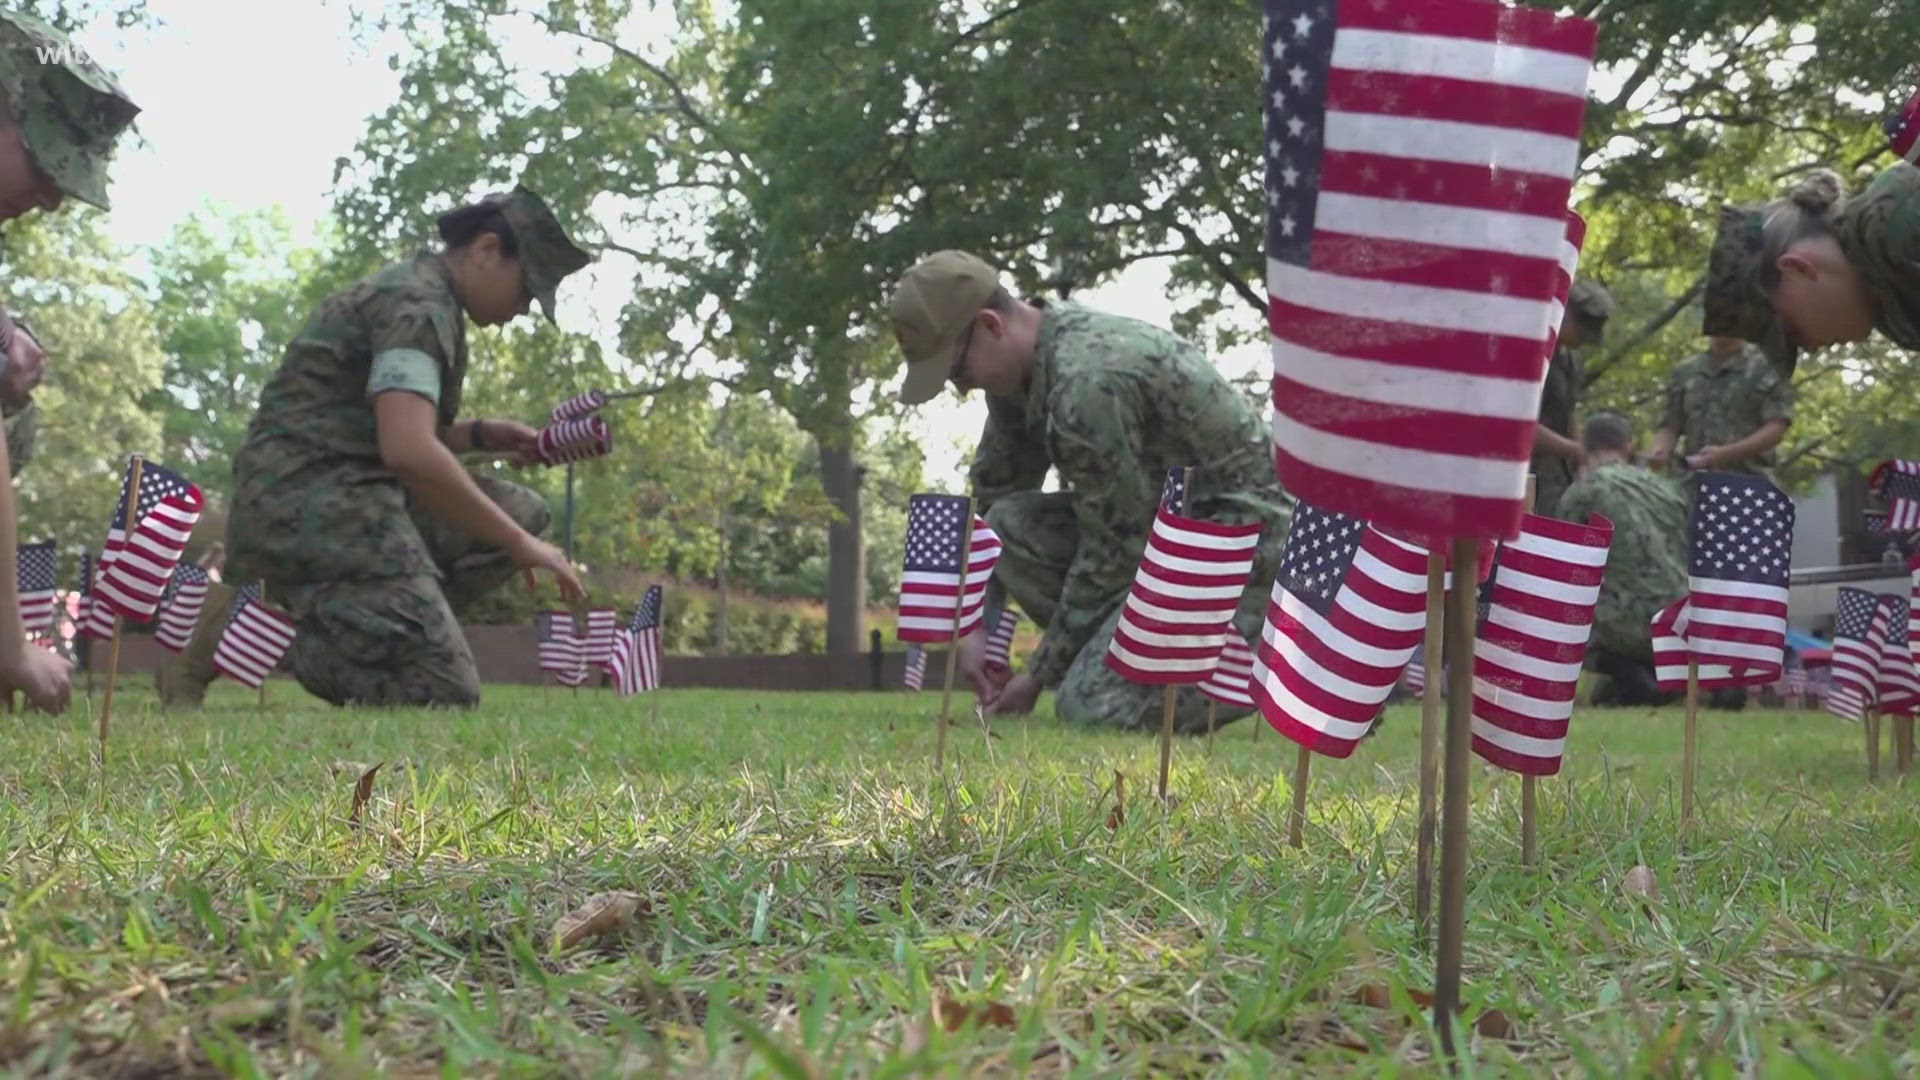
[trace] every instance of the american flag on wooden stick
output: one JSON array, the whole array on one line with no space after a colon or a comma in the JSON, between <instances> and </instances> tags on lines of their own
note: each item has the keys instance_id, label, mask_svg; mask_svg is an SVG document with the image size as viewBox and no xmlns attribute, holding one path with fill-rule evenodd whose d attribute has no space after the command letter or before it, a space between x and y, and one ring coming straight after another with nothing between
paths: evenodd
<instances>
[{"instance_id":1,"label":"american flag on wooden stick","mask_svg":"<svg viewBox=\"0 0 1920 1080\"><path fill-rule=\"evenodd\" d=\"M612 671L616 692L623 696L658 688L661 681L660 623L662 611L663 590L661 585L656 584L649 587L628 624L618 630L613 654Z\"/></svg>"},{"instance_id":2,"label":"american flag on wooden stick","mask_svg":"<svg viewBox=\"0 0 1920 1080\"><path fill-rule=\"evenodd\" d=\"M1682 690L1687 684L1689 655L1698 660L1700 688L1764 686L1776 681L1784 667L1790 552L1794 521L1794 505L1784 493L1764 477L1727 473L1696 473L1694 505L1690 514L1689 594L1658 612L1651 622L1656 676L1663 689Z\"/></svg>"},{"instance_id":3,"label":"american flag on wooden stick","mask_svg":"<svg viewBox=\"0 0 1920 1080\"><path fill-rule=\"evenodd\" d=\"M1838 590L1835 628L1831 651L1832 689L1828 697L1827 710L1846 719L1862 720L1867 707L1878 701L1880 663L1888 631L1888 612L1874 593L1851 587L1842 587Z\"/></svg>"},{"instance_id":4,"label":"american flag on wooden stick","mask_svg":"<svg viewBox=\"0 0 1920 1080\"><path fill-rule=\"evenodd\" d=\"M606 405L609 400L608 395L602 390L594 389L578 395L563 402L553 408L550 415L550 424L557 424L590 416Z\"/></svg>"},{"instance_id":5,"label":"american flag on wooden stick","mask_svg":"<svg viewBox=\"0 0 1920 1080\"><path fill-rule=\"evenodd\" d=\"M1268 293L1273 352L1273 435L1278 476L1291 493L1325 509L1351 514L1430 545L1450 536L1507 537L1519 530L1558 274L1598 27L1593 22L1478 0L1267 0L1264 35Z\"/></svg>"},{"instance_id":6,"label":"american flag on wooden stick","mask_svg":"<svg viewBox=\"0 0 1920 1080\"><path fill-rule=\"evenodd\" d=\"M1206 696L1225 705L1242 708L1255 707L1251 689L1251 681L1255 665L1255 654L1238 631L1229 631L1216 664L1198 688Z\"/></svg>"},{"instance_id":7,"label":"american flag on wooden stick","mask_svg":"<svg viewBox=\"0 0 1920 1080\"><path fill-rule=\"evenodd\" d=\"M1133 584L1126 599L1106 657L1106 666L1131 681L1146 684L1196 684L1204 681L1218 659L1249 580L1263 523L1228 525L1185 516L1188 482L1186 467L1170 468L1161 502Z\"/></svg>"},{"instance_id":8,"label":"american flag on wooden stick","mask_svg":"<svg viewBox=\"0 0 1920 1080\"><path fill-rule=\"evenodd\" d=\"M1920 670L1916 666L1910 642L1910 604L1906 597L1882 594L1879 598L1876 621L1884 617L1886 626L1878 673L1878 692L1883 713L1906 716L1920 715Z\"/></svg>"},{"instance_id":9,"label":"american flag on wooden stick","mask_svg":"<svg viewBox=\"0 0 1920 1080\"><path fill-rule=\"evenodd\" d=\"M1560 771L1568 729L1612 537L1612 523L1596 514L1584 525L1527 514L1519 537L1504 544L1492 586L1490 610L1478 627L1474 650L1473 750L1486 760L1511 772L1552 776Z\"/></svg>"},{"instance_id":10,"label":"american flag on wooden stick","mask_svg":"<svg viewBox=\"0 0 1920 1080\"><path fill-rule=\"evenodd\" d=\"M592 608L586 614L585 649L585 662L590 669L599 670L610 668L616 643L616 632L618 628L618 613L615 608Z\"/></svg>"},{"instance_id":11,"label":"american flag on wooden stick","mask_svg":"<svg viewBox=\"0 0 1920 1080\"><path fill-rule=\"evenodd\" d=\"M264 603L257 585L250 585L240 591L235 609L224 630L215 651L214 664L218 670L249 687L258 688L278 665L295 638L296 628L289 616Z\"/></svg>"},{"instance_id":12,"label":"american flag on wooden stick","mask_svg":"<svg viewBox=\"0 0 1920 1080\"><path fill-rule=\"evenodd\" d=\"M1876 468L1869 481L1870 491L1886 502L1885 529L1890 532L1909 532L1920 528L1920 461L1895 459L1886 461Z\"/></svg>"},{"instance_id":13,"label":"american flag on wooden stick","mask_svg":"<svg viewBox=\"0 0 1920 1080\"><path fill-rule=\"evenodd\" d=\"M177 568L162 603L154 636L156 643L170 651L181 652L187 647L209 591L210 580L206 569L186 563Z\"/></svg>"},{"instance_id":14,"label":"american flag on wooden stick","mask_svg":"<svg viewBox=\"0 0 1920 1080\"><path fill-rule=\"evenodd\" d=\"M906 664L903 679L903 688L909 691L919 691L922 687L926 663L926 651L920 644L910 644L907 649Z\"/></svg>"},{"instance_id":15,"label":"american flag on wooden stick","mask_svg":"<svg viewBox=\"0 0 1920 1080\"><path fill-rule=\"evenodd\" d=\"M588 670L585 660L585 644L576 631L575 619L571 611L551 610L540 613L536 620L536 637L538 644L538 662L540 669L554 675L563 685L579 686L586 679Z\"/></svg>"},{"instance_id":16,"label":"american flag on wooden stick","mask_svg":"<svg viewBox=\"0 0 1920 1080\"><path fill-rule=\"evenodd\" d=\"M1009 607L1002 610L987 639L984 663L985 669L991 673L1007 671L1011 668L1011 645L1020 617L1018 612Z\"/></svg>"},{"instance_id":17,"label":"american flag on wooden stick","mask_svg":"<svg viewBox=\"0 0 1920 1080\"><path fill-rule=\"evenodd\" d=\"M961 604L957 632L962 637L982 624L986 589L1002 547L998 537L978 514L971 517L970 540L967 497L917 493L911 497L896 635L901 642L949 642L956 634L955 606ZM966 554L964 576L965 597L961 599L963 550Z\"/></svg>"},{"instance_id":18,"label":"american flag on wooden stick","mask_svg":"<svg viewBox=\"0 0 1920 1080\"><path fill-rule=\"evenodd\" d=\"M19 611L25 632L29 638L46 635L52 632L55 598L57 559L56 542L51 539L33 544L18 545L16 549L16 582Z\"/></svg>"},{"instance_id":19,"label":"american flag on wooden stick","mask_svg":"<svg viewBox=\"0 0 1920 1080\"><path fill-rule=\"evenodd\" d=\"M95 584L96 602L103 600L117 613L138 622L152 619L204 505L200 489L177 473L151 462L140 462L137 494L132 491L135 463L133 458L128 465L119 502L111 521Z\"/></svg>"},{"instance_id":20,"label":"american flag on wooden stick","mask_svg":"<svg viewBox=\"0 0 1920 1080\"><path fill-rule=\"evenodd\" d=\"M1253 698L1269 725L1298 744L1332 757L1346 758L1367 734L1425 631L1428 550L1384 533L1365 522L1302 502L1297 506L1273 591L1252 680Z\"/></svg>"}]
</instances>

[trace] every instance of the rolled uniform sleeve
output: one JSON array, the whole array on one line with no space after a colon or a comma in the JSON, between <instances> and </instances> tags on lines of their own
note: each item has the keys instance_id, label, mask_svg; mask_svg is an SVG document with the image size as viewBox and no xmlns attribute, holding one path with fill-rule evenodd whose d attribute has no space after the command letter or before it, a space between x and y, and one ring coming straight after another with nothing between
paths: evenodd
<instances>
[{"instance_id":1,"label":"rolled uniform sleeve","mask_svg":"<svg viewBox=\"0 0 1920 1080\"><path fill-rule=\"evenodd\" d=\"M1031 671L1043 687L1057 687L1068 667L1123 598L1136 573L1144 539L1156 511L1163 478L1146 475L1140 438L1143 410L1138 390L1123 379L1107 378L1058 387L1048 435L1054 462L1074 490L1079 544L1064 583L1058 606L1031 661Z\"/></svg>"},{"instance_id":2,"label":"rolled uniform sleeve","mask_svg":"<svg viewBox=\"0 0 1920 1080\"><path fill-rule=\"evenodd\" d=\"M400 390L414 392L438 406L440 398L440 364L426 352L413 348L391 348L376 354L371 365L367 388L368 401L387 391Z\"/></svg>"},{"instance_id":3,"label":"rolled uniform sleeve","mask_svg":"<svg viewBox=\"0 0 1920 1080\"><path fill-rule=\"evenodd\" d=\"M457 351L455 320L458 314L447 310L445 304L410 289L374 295L365 311L372 357L366 391L368 401L389 390L403 390L416 393L438 406L444 398L447 365Z\"/></svg>"},{"instance_id":4,"label":"rolled uniform sleeve","mask_svg":"<svg viewBox=\"0 0 1920 1080\"><path fill-rule=\"evenodd\" d=\"M988 418L970 470L969 483L977 501L976 512L983 514L996 502L1012 494L1040 489L1052 464L1044 438L1029 429L1024 409L1016 402L987 395Z\"/></svg>"}]
</instances>

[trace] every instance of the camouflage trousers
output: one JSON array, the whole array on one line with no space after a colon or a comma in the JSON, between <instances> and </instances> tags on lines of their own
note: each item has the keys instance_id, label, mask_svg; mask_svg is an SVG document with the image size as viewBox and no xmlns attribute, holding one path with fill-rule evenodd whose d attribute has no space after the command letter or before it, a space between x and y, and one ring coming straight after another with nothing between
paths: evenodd
<instances>
[{"instance_id":1,"label":"camouflage trousers","mask_svg":"<svg viewBox=\"0 0 1920 1080\"><path fill-rule=\"evenodd\" d=\"M994 582L1027 617L1045 628L1057 610L1067 575L1080 546L1072 494L1024 492L996 501L986 518L1003 545L994 573ZM1056 717L1067 722L1098 727L1157 732L1162 726L1165 686L1133 683L1107 666L1106 659L1126 598L1125 589L1102 601L1099 628L1071 662L1054 694ZM1233 624L1250 645L1256 644L1265 620L1272 580L1278 568L1257 562ZM1211 699L1189 684L1175 689L1175 730L1184 734L1205 733ZM1251 708L1214 703L1215 723L1222 726L1254 713Z\"/></svg>"},{"instance_id":2,"label":"camouflage trousers","mask_svg":"<svg viewBox=\"0 0 1920 1080\"><path fill-rule=\"evenodd\" d=\"M279 582L266 580L268 600L285 608L296 624L297 635L289 652L295 677L306 691L335 705L474 707L480 700L480 676L456 612L512 579L517 569L507 551L484 543L416 506L409 514L440 574L379 576L379 567L368 566L366 576L325 582ZM527 488L489 476L473 476L480 489L531 534L543 535L551 523L551 512L543 496ZM194 634L217 633L225 625L226 613L208 604Z\"/></svg>"}]
</instances>

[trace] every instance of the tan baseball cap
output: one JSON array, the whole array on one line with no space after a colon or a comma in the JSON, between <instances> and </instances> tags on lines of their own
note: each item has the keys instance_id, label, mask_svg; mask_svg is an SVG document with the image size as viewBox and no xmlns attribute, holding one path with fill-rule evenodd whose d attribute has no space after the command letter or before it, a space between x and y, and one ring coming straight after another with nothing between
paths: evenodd
<instances>
[{"instance_id":1,"label":"tan baseball cap","mask_svg":"<svg viewBox=\"0 0 1920 1080\"><path fill-rule=\"evenodd\" d=\"M998 275L987 263L968 252L948 249L932 254L907 271L895 289L891 304L891 317L895 335L906 358L906 373L898 395L903 404L916 405L933 399L947 381L957 358L956 353L964 332L999 287Z\"/></svg>"}]
</instances>

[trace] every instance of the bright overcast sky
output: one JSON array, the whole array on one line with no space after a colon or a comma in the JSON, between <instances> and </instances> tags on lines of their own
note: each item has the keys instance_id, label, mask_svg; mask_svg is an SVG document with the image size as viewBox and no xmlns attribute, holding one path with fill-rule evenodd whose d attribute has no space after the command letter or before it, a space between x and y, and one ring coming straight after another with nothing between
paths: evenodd
<instances>
[{"instance_id":1,"label":"bright overcast sky","mask_svg":"<svg viewBox=\"0 0 1920 1080\"><path fill-rule=\"evenodd\" d=\"M334 160L351 152L366 118L385 108L398 92L399 75L386 66L387 49L357 47L350 37L349 12L343 1L289 0L248 4L224 0L149 0L150 11L166 25L127 33L101 23L78 35L78 42L119 77L143 109L136 126L146 145L125 144L112 175L109 233L124 245L158 244L186 216L207 205L246 211L281 206L304 230L326 214ZM985 416L978 395L963 406L946 397L920 410L927 437L929 487L962 491L961 465ZM1164 325L1173 307L1164 294L1165 266L1151 263L1076 298ZM597 288L561 290L563 324L570 323L569 311L593 324L610 325L624 296L619 274L608 274ZM1231 375L1243 374L1265 360L1257 346L1221 360ZM538 51L541 35L533 33L526 45Z\"/></svg>"}]
</instances>

